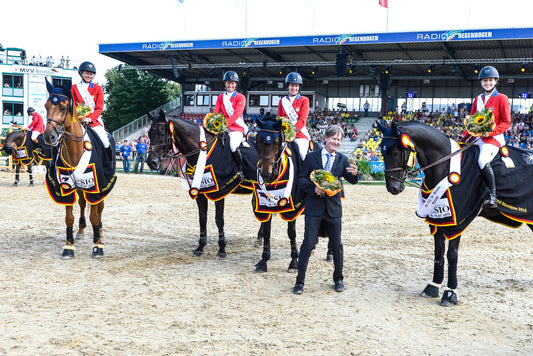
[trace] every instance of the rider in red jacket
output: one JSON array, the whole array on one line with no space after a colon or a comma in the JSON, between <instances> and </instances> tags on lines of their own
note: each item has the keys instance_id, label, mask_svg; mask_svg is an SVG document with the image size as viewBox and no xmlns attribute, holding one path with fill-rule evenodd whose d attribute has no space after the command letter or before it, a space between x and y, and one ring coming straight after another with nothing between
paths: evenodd
<instances>
[{"instance_id":1,"label":"rider in red jacket","mask_svg":"<svg viewBox=\"0 0 533 356\"><path fill-rule=\"evenodd\" d=\"M32 131L31 139L36 143L38 143L38 137L39 135L44 133L45 129L45 128L42 116L38 113L37 113L33 107L29 107L27 111L28 115L32 115L32 121L28 126L28 131L29 129L31 133Z\"/></svg>"},{"instance_id":2,"label":"rider in red jacket","mask_svg":"<svg viewBox=\"0 0 533 356\"><path fill-rule=\"evenodd\" d=\"M288 88L289 95L280 99L279 103L277 117L287 117L294 123L298 131L294 140L295 143L298 147L302 160L304 160L308 152L310 137L307 127L307 120L309 112L309 99L299 93L303 81L301 75L296 72L291 72L286 77L285 82Z\"/></svg>"},{"instance_id":3,"label":"rider in red jacket","mask_svg":"<svg viewBox=\"0 0 533 356\"><path fill-rule=\"evenodd\" d=\"M479 146L480 151L478 161L478 165L482 171L490 192L490 199L485 203L494 208L497 207L496 186L494 174L490 163L498 152L500 147L505 145L504 133L510 128L511 124L510 104L507 96L497 92L496 87L499 77L498 71L493 66L487 66L481 69L478 79L485 92L474 99L471 111L471 115L486 108L492 113L496 125L493 131L475 139L473 142ZM470 138L465 129L466 142Z\"/></svg>"},{"instance_id":4,"label":"rider in red jacket","mask_svg":"<svg viewBox=\"0 0 533 356\"><path fill-rule=\"evenodd\" d=\"M214 111L216 113L222 113L227 119L228 132L230 140L230 146L238 171L242 173L243 169L243 164L242 155L239 147L245 135L248 131L248 128L243 119L243 114L246 104L246 99L244 95L237 92L236 89L239 79L237 73L233 71L229 71L224 74L223 80L225 84L226 92L221 94L218 96Z\"/></svg>"}]
</instances>

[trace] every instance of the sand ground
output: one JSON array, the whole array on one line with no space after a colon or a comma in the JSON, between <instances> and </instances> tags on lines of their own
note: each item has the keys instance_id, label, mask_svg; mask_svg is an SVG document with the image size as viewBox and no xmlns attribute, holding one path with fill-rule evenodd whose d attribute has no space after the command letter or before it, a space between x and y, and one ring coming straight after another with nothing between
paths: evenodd
<instances>
[{"instance_id":1,"label":"sand ground","mask_svg":"<svg viewBox=\"0 0 533 356\"><path fill-rule=\"evenodd\" d=\"M226 201L227 259L216 260L217 232L214 220L214 206L210 204L207 247L202 257L192 257L199 233L196 205L182 188L178 178L146 175L120 174L116 187L106 201L104 216L105 257L100 260L91 260L92 228L84 239L76 242L76 258L67 262L60 259L65 234L64 209L50 200L44 187L42 174L35 188L27 187L27 176L23 176L19 187L11 189L13 174L0 173L2 239L0 243L1 320L0 355L162 355L187 354L229 355L240 354L284 355L387 355L391 354L472 355L533 355L533 234L527 227L511 229L477 218L462 238L459 256L459 304L451 308L439 307L439 299L428 299L417 296L431 278L433 266L433 242L426 224L414 215L417 191L412 187L397 197L390 195L383 186L347 185L344 206L343 240L345 253L345 293L336 293L332 287L332 264L325 261L327 241L321 241L310 262L304 295L291 294L296 275L287 273L290 253L285 223L275 216L273 230L272 255L267 274L254 273L254 265L260 258L262 250L253 246L259 223L253 218L249 196L231 195ZM302 240L304 218L297 220L298 246Z\"/></svg>"}]
</instances>

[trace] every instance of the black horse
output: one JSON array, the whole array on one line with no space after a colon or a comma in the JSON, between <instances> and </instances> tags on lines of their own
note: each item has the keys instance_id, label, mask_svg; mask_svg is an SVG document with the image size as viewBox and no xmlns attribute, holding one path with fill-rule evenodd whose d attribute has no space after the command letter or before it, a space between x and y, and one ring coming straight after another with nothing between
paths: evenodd
<instances>
[{"instance_id":1,"label":"black horse","mask_svg":"<svg viewBox=\"0 0 533 356\"><path fill-rule=\"evenodd\" d=\"M42 161L47 168L51 157L50 149L44 145L36 145L31 139L31 133L24 130L20 131L13 131L6 136L5 142L2 148L7 154L12 156L15 163L15 180L12 186L17 187L20 180L20 170L22 165L28 166L29 180L29 186L34 187L34 182L32 169Z\"/></svg>"},{"instance_id":2,"label":"black horse","mask_svg":"<svg viewBox=\"0 0 533 356\"><path fill-rule=\"evenodd\" d=\"M207 131L192 123L179 118L167 115L161 110L156 118L148 114L152 121L148 134L150 139L150 148L146 162L151 169L160 170L163 161L171 157L185 157L187 161L187 168L183 173L187 178L190 188L189 193L196 201L199 213L200 235L198 247L193 251L193 256L201 256L207 243L207 221L208 199L215 201L215 220L219 233L217 258L226 258L225 248L227 243L224 231L224 197L238 189L241 182L241 177L237 172L226 136L218 136ZM195 168L199 162L200 157L200 165L205 165L209 173L199 177L194 176ZM252 174L249 167L244 174L248 177ZM248 195L252 190L247 190Z\"/></svg>"},{"instance_id":3,"label":"black horse","mask_svg":"<svg viewBox=\"0 0 533 356\"><path fill-rule=\"evenodd\" d=\"M525 222L533 231L533 195L531 190L518 192L516 187L529 186L529 180L533 173L533 153L505 146L491 164L497 177L498 207L494 209L486 207L483 203L489 193L477 164L479 151L477 146L460 145L433 127L414 121L410 121L397 124L393 122L390 128L377 123L383 137L380 145L384 158L387 191L395 195L403 191L406 178L423 170L425 177L421 188L417 215L424 218L429 225L431 233L434 237L435 249L434 272L432 282L428 284L421 295L427 297L438 297L440 286L444 278L444 264L445 240L449 241L447 256L448 264L448 275L447 288L442 295L441 306L451 306L457 303L457 267L458 251L461 235L475 217L479 215L491 221L496 222L512 227L518 227ZM415 156L421 167L413 171Z\"/></svg>"}]
</instances>

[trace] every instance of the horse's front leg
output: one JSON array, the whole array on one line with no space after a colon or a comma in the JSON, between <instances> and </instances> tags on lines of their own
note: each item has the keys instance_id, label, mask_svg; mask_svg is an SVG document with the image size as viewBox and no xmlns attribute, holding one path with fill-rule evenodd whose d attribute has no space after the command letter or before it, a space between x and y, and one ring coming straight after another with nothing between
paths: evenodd
<instances>
[{"instance_id":1,"label":"horse's front leg","mask_svg":"<svg viewBox=\"0 0 533 356\"><path fill-rule=\"evenodd\" d=\"M34 187L34 181L32 171L32 167L35 166L35 163L27 167L29 175L29 187Z\"/></svg>"},{"instance_id":2,"label":"horse's front leg","mask_svg":"<svg viewBox=\"0 0 533 356\"><path fill-rule=\"evenodd\" d=\"M218 230L219 238L218 240L219 250L216 257L218 259L222 259L226 257L226 253L225 249L227 242L225 238L224 229L224 209L225 203L223 198L219 200L215 201L215 220Z\"/></svg>"},{"instance_id":3,"label":"horse's front leg","mask_svg":"<svg viewBox=\"0 0 533 356\"><path fill-rule=\"evenodd\" d=\"M291 261L288 270L288 272L297 272L298 268L298 261L297 263L298 255L298 251L296 241L296 220L295 220L288 222L287 233L289 237L290 241L291 249Z\"/></svg>"},{"instance_id":4,"label":"horse's front leg","mask_svg":"<svg viewBox=\"0 0 533 356\"><path fill-rule=\"evenodd\" d=\"M202 256L204 247L207 243L207 217L208 205L207 198L203 194L197 195L196 201L198 209L199 217L200 233L199 244L197 248L192 252L194 257Z\"/></svg>"},{"instance_id":5,"label":"horse's front leg","mask_svg":"<svg viewBox=\"0 0 533 356\"><path fill-rule=\"evenodd\" d=\"M85 237L84 230L87 227L85 214L86 204L86 200L81 197L78 200L78 204L80 208L80 213L78 230L75 238L76 240L80 240L84 238Z\"/></svg>"},{"instance_id":6,"label":"horse's front leg","mask_svg":"<svg viewBox=\"0 0 533 356\"><path fill-rule=\"evenodd\" d=\"M433 278L431 282L427 284L424 290L421 294L421 296L435 298L439 296L439 289L441 285L444 278L444 262L445 244L446 238L440 230L436 230L438 231L434 234L434 265Z\"/></svg>"},{"instance_id":7,"label":"horse's front leg","mask_svg":"<svg viewBox=\"0 0 533 356\"><path fill-rule=\"evenodd\" d=\"M458 303L458 299L456 290L457 286L457 271L458 255L458 251L460 240L461 234L459 236L449 241L448 246L447 258L448 264L448 278L447 287L442 296L440 306L452 306Z\"/></svg>"},{"instance_id":8,"label":"horse's front leg","mask_svg":"<svg viewBox=\"0 0 533 356\"><path fill-rule=\"evenodd\" d=\"M96 258L100 258L104 256L103 245L102 238L103 240L103 231L101 221L102 214L104 206L104 201L90 206L90 212L89 217L91 224L93 228L93 248L91 257Z\"/></svg>"},{"instance_id":9,"label":"horse's front leg","mask_svg":"<svg viewBox=\"0 0 533 356\"><path fill-rule=\"evenodd\" d=\"M21 164L16 164L15 169L15 180L13 184L12 183L12 187L17 187L20 177L20 172Z\"/></svg>"},{"instance_id":10,"label":"horse's front leg","mask_svg":"<svg viewBox=\"0 0 533 356\"><path fill-rule=\"evenodd\" d=\"M74 258L74 248L73 227L74 221L73 206L66 206L65 209L66 240L66 243L63 249L61 259L70 259Z\"/></svg>"},{"instance_id":11,"label":"horse's front leg","mask_svg":"<svg viewBox=\"0 0 533 356\"><path fill-rule=\"evenodd\" d=\"M270 215L268 219L261 224L261 229L263 233L263 248L262 259L254 266L256 267L255 271L260 273L267 272L268 268L267 263L271 256L270 248L271 226L272 215Z\"/></svg>"}]
</instances>

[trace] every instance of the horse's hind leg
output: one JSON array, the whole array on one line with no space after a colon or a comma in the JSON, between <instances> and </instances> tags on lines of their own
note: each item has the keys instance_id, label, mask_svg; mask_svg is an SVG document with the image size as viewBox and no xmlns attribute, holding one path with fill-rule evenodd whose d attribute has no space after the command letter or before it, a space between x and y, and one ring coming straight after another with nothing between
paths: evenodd
<instances>
[{"instance_id":1,"label":"horse's hind leg","mask_svg":"<svg viewBox=\"0 0 533 356\"><path fill-rule=\"evenodd\" d=\"M103 239L102 232L103 234L101 220L102 214L104 207L104 203L103 201L99 203L91 206L89 218L93 228L93 243L94 243L91 257L96 258L100 258L104 256L103 245L102 239Z\"/></svg>"},{"instance_id":2,"label":"horse's hind leg","mask_svg":"<svg viewBox=\"0 0 533 356\"><path fill-rule=\"evenodd\" d=\"M219 238L218 240L219 250L216 257L218 259L222 259L226 257L226 253L225 248L227 243L224 232L224 209L225 203L223 198L219 200L215 201L215 220L218 230Z\"/></svg>"},{"instance_id":3,"label":"horse's hind leg","mask_svg":"<svg viewBox=\"0 0 533 356\"><path fill-rule=\"evenodd\" d=\"M204 247L207 243L207 217L208 205L207 198L203 194L197 195L196 201L198 209L199 217L200 233L199 244L197 248L192 252L194 257L202 256Z\"/></svg>"},{"instance_id":4,"label":"horse's hind leg","mask_svg":"<svg viewBox=\"0 0 533 356\"><path fill-rule=\"evenodd\" d=\"M442 282L444 278L444 264L445 242L445 237L442 232L438 230L434 235L434 265L433 278L431 283L430 281L421 294L421 296L435 298L439 296L439 289Z\"/></svg>"},{"instance_id":5,"label":"horse's hind leg","mask_svg":"<svg viewBox=\"0 0 533 356\"><path fill-rule=\"evenodd\" d=\"M268 219L261 224L261 229L263 233L263 248L262 259L254 266L256 267L255 271L260 273L268 271L267 263L271 256L270 247L271 227L271 223L272 215L270 215Z\"/></svg>"},{"instance_id":6,"label":"horse's hind leg","mask_svg":"<svg viewBox=\"0 0 533 356\"><path fill-rule=\"evenodd\" d=\"M34 181L32 171L32 167L36 165L34 164L31 165L27 167L29 175L29 187L34 187Z\"/></svg>"},{"instance_id":7,"label":"horse's hind leg","mask_svg":"<svg viewBox=\"0 0 533 356\"><path fill-rule=\"evenodd\" d=\"M70 259L74 258L74 248L73 227L74 219L73 210L73 206L66 206L65 209L66 215L65 213L66 235L66 243L63 249L61 259Z\"/></svg>"},{"instance_id":8,"label":"horse's hind leg","mask_svg":"<svg viewBox=\"0 0 533 356\"><path fill-rule=\"evenodd\" d=\"M85 237L84 230L87 227L85 214L86 206L86 200L81 198L78 201L78 202L80 209L80 213L78 230L75 238L76 240L80 240L84 238Z\"/></svg>"},{"instance_id":9,"label":"horse's hind leg","mask_svg":"<svg viewBox=\"0 0 533 356\"><path fill-rule=\"evenodd\" d=\"M298 266L298 261L297 263L298 255L298 251L296 241L296 220L295 220L288 222L287 231L288 236L289 236L291 248L291 260L290 264L288 268L288 272L297 272Z\"/></svg>"}]
</instances>

